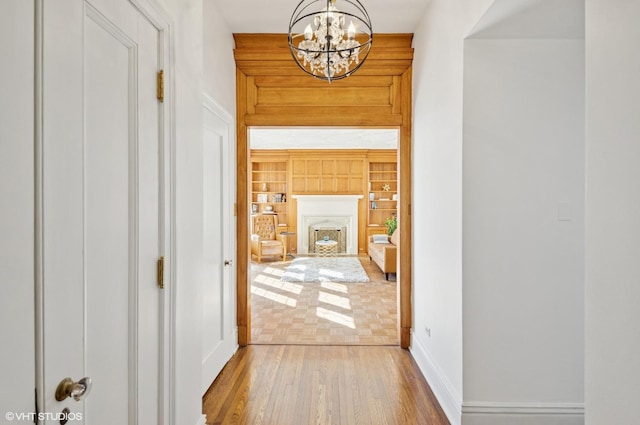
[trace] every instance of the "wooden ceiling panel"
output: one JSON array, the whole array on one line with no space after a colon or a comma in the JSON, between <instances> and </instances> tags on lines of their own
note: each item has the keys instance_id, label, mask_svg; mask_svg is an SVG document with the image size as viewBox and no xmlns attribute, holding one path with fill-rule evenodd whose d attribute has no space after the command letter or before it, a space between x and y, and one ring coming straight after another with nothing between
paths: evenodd
<instances>
[{"instance_id":1,"label":"wooden ceiling panel","mask_svg":"<svg viewBox=\"0 0 640 425\"><path fill-rule=\"evenodd\" d=\"M387 106L391 107L391 92L389 87L369 87L365 89L358 87L345 87L327 86L321 90L313 88L263 87L258 87L256 95L256 107L281 106L293 106L310 107L314 106L321 107L334 106L338 107L345 106L355 106L359 107L365 104L372 107L379 106Z\"/></svg>"},{"instance_id":2,"label":"wooden ceiling panel","mask_svg":"<svg viewBox=\"0 0 640 425\"><path fill-rule=\"evenodd\" d=\"M403 114L393 114L391 107L370 107L353 109L353 107L304 107L278 107L256 108L254 113L248 113L244 115L244 122L249 126L327 126L338 127L342 126L349 127L382 127L386 128L399 126L403 124Z\"/></svg>"},{"instance_id":3,"label":"wooden ceiling panel","mask_svg":"<svg viewBox=\"0 0 640 425\"><path fill-rule=\"evenodd\" d=\"M298 69L300 75L290 75L286 76L278 75L269 75L261 74L253 77L254 84L258 87L298 87L320 89L325 89L335 87L359 87L363 88L372 87L380 87L391 86L394 82L394 77L386 73L383 75L372 75L360 74L360 70L355 74L347 79L339 80L329 83L323 80L312 78L307 74Z\"/></svg>"}]
</instances>

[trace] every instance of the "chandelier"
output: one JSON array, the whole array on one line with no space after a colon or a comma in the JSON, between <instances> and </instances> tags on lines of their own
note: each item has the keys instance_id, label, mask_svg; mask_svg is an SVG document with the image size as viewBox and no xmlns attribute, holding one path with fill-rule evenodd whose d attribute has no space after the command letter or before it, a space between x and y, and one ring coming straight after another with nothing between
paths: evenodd
<instances>
[{"instance_id":1,"label":"chandelier","mask_svg":"<svg viewBox=\"0 0 640 425\"><path fill-rule=\"evenodd\" d=\"M339 0L340 10L335 6L338 0L302 0L295 9L290 21L288 36L288 42L291 53L298 66L307 73L319 79L331 81L348 77L362 66L370 51L373 39L371 22L367 12L359 0ZM319 6L325 6L318 11Z\"/></svg>"}]
</instances>

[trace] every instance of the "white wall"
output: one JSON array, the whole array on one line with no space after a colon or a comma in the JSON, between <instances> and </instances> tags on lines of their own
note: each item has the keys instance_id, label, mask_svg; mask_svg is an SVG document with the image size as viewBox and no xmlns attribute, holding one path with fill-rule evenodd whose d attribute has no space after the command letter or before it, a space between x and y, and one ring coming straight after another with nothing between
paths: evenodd
<instances>
[{"instance_id":1,"label":"white wall","mask_svg":"<svg viewBox=\"0 0 640 425\"><path fill-rule=\"evenodd\" d=\"M525 0L511 1L497 0L476 27L465 45L463 174L463 364L464 378L463 424L580 424L584 422L584 194L584 6L581 1Z\"/></svg>"},{"instance_id":2,"label":"white wall","mask_svg":"<svg viewBox=\"0 0 640 425\"><path fill-rule=\"evenodd\" d=\"M175 295L176 317L175 333L176 337L175 406L174 417L177 424L191 424L202 423L200 382L202 377L202 319L201 308L204 270L203 247L203 183L202 151L203 143L203 106L205 93L235 118L235 63L233 57L233 39L230 31L218 15L216 3L210 0L161 0L174 20L175 36L176 79L175 83L176 107L176 239L177 245Z\"/></svg>"},{"instance_id":3,"label":"white wall","mask_svg":"<svg viewBox=\"0 0 640 425\"><path fill-rule=\"evenodd\" d=\"M0 271L0 344L0 380L4 385L0 389L0 414L3 421L7 412L32 412L34 407L35 370L34 301L34 91L33 87L34 69L34 2L19 0L2 0L0 4L0 56L2 60L0 71Z\"/></svg>"},{"instance_id":4,"label":"white wall","mask_svg":"<svg viewBox=\"0 0 640 425\"><path fill-rule=\"evenodd\" d=\"M640 118L640 57L638 53L640 2L625 0L586 0L586 36L587 186L587 214L586 325L586 425L623 424L638 423L637 403L640 398L640 310L640 211Z\"/></svg>"},{"instance_id":5,"label":"white wall","mask_svg":"<svg viewBox=\"0 0 640 425\"><path fill-rule=\"evenodd\" d=\"M413 330L411 351L453 424L459 424L462 399L462 141L462 107L463 39L493 0L433 0L428 4L423 22L415 34L413 42L415 53L413 68L414 105L413 130L413 249ZM424 328L430 328L430 338Z\"/></svg>"},{"instance_id":6,"label":"white wall","mask_svg":"<svg viewBox=\"0 0 640 425\"><path fill-rule=\"evenodd\" d=\"M463 179L463 357L464 385L463 424L513 423L515 414L530 419L531 413L543 410L549 415L547 419L537 418L532 424L581 423L583 397L584 329L584 40L506 39L469 39L465 44ZM560 415L568 422L557 422ZM502 413L492 411L500 406Z\"/></svg>"},{"instance_id":7,"label":"white wall","mask_svg":"<svg viewBox=\"0 0 640 425\"><path fill-rule=\"evenodd\" d=\"M230 114L235 119L236 112L235 91L235 63L233 52L235 45L231 30L223 19L219 9L224 7L224 3L211 0L204 0L204 92Z\"/></svg>"},{"instance_id":8,"label":"white wall","mask_svg":"<svg viewBox=\"0 0 640 425\"><path fill-rule=\"evenodd\" d=\"M543 38L572 39L584 29L579 0L502 0L479 2L434 0L428 5L425 18L414 38L414 218L414 306L412 352L453 424L462 423L461 410L465 410L464 424L522 424L580 423L582 410L584 223L584 70L582 41L496 41L491 38ZM463 41L470 32L486 40L477 40ZM463 92L463 67L466 80Z\"/></svg>"}]
</instances>

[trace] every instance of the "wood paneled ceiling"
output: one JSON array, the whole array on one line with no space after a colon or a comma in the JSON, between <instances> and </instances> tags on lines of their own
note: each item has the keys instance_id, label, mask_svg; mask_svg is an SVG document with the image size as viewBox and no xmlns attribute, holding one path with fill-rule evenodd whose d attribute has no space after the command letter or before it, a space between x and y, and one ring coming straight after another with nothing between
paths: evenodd
<instances>
[{"instance_id":1,"label":"wood paneled ceiling","mask_svg":"<svg viewBox=\"0 0 640 425\"><path fill-rule=\"evenodd\" d=\"M301 125L364 126L401 126L403 121L401 99L403 77L411 67L413 55L412 34L376 34L372 50L364 66L351 77L330 83L311 77L300 70L292 58L287 43L287 36L283 34L235 34L236 47L235 52L236 65L246 82L246 124L250 126L274 125L273 116L280 116L291 126Z\"/></svg>"}]
</instances>

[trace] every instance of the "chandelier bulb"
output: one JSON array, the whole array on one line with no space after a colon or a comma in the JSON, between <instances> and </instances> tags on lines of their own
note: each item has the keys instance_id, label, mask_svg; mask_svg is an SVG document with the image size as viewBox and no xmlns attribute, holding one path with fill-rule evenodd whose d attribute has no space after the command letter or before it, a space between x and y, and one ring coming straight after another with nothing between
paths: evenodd
<instances>
[{"instance_id":1,"label":"chandelier bulb","mask_svg":"<svg viewBox=\"0 0 640 425\"><path fill-rule=\"evenodd\" d=\"M356 29L354 24L352 20L348 28L348 38L351 40L355 38Z\"/></svg>"},{"instance_id":2,"label":"chandelier bulb","mask_svg":"<svg viewBox=\"0 0 640 425\"><path fill-rule=\"evenodd\" d=\"M305 41L306 40L311 40L313 33L312 28L310 24L308 24L305 29L304 32Z\"/></svg>"}]
</instances>

